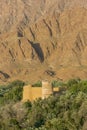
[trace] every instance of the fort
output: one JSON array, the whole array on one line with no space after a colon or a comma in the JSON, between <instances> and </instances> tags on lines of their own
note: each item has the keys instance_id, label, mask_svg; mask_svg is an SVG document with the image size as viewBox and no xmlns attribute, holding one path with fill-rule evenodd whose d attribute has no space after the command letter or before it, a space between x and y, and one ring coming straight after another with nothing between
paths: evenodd
<instances>
[{"instance_id":1,"label":"fort","mask_svg":"<svg viewBox=\"0 0 87 130\"><path fill-rule=\"evenodd\" d=\"M59 88L57 87L58 88L53 88L51 84L47 81L42 81L42 87L32 87L32 85L28 85L24 86L23 91L23 97L22 101L24 101L24 102L29 100L32 101L36 99L40 98L44 99L48 97L56 92L59 92Z\"/></svg>"}]
</instances>

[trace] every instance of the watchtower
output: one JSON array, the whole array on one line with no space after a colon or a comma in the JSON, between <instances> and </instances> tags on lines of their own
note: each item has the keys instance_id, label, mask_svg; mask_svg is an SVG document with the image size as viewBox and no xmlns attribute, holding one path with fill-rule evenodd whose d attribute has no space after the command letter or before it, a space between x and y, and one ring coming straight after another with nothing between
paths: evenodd
<instances>
[{"instance_id":1,"label":"watchtower","mask_svg":"<svg viewBox=\"0 0 87 130\"><path fill-rule=\"evenodd\" d=\"M42 81L42 99L44 99L48 97L52 94L53 94L53 89L51 85L48 81Z\"/></svg>"}]
</instances>

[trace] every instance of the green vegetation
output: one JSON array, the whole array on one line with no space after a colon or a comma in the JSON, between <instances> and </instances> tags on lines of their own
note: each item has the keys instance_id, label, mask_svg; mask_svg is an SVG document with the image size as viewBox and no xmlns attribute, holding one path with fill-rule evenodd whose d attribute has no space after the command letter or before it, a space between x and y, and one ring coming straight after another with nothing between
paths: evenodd
<instances>
[{"instance_id":1,"label":"green vegetation","mask_svg":"<svg viewBox=\"0 0 87 130\"><path fill-rule=\"evenodd\" d=\"M14 82L7 84L9 85L0 86L0 105L3 105L12 101L13 103L13 101L16 102L21 100L22 99L22 95L24 83L23 81L15 80L17 81L12 81Z\"/></svg>"},{"instance_id":2,"label":"green vegetation","mask_svg":"<svg viewBox=\"0 0 87 130\"><path fill-rule=\"evenodd\" d=\"M42 87L42 82L40 81L38 81L31 86L33 87Z\"/></svg>"},{"instance_id":3,"label":"green vegetation","mask_svg":"<svg viewBox=\"0 0 87 130\"><path fill-rule=\"evenodd\" d=\"M67 85L64 83L64 82L56 80L52 81L51 85L52 83L52 87L63 87Z\"/></svg>"},{"instance_id":4,"label":"green vegetation","mask_svg":"<svg viewBox=\"0 0 87 130\"><path fill-rule=\"evenodd\" d=\"M16 101L15 98L10 98L9 101L11 100L11 102L7 103L3 106L0 107L0 130L87 130L87 83L86 79L85 81L81 80L73 79L71 80L70 80L65 84L67 89L66 90L66 91L60 94L58 94L54 96L50 96L49 98L43 100L39 98L39 99L31 103L30 101L24 102L26 103L19 102L21 98L16 98ZM11 88L12 93L16 93L15 92L14 90L13 92ZM20 94L19 90L18 91ZM14 95L13 97L15 97ZM12 101L13 99L13 103ZM14 102L15 101L17 102Z\"/></svg>"}]
</instances>

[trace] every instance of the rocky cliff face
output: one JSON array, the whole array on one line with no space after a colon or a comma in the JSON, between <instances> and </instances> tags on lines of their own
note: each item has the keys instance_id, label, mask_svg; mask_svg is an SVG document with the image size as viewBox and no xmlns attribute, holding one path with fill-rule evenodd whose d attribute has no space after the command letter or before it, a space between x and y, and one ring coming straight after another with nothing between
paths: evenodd
<instances>
[{"instance_id":1,"label":"rocky cliff face","mask_svg":"<svg viewBox=\"0 0 87 130\"><path fill-rule=\"evenodd\" d=\"M31 82L39 79L65 79L77 77L85 78L87 75L87 39L86 34L87 36L87 1L85 0L72 0L74 1L68 0L36 0L38 1L32 0L12 0L14 1L8 0L1 0L0 3L0 71L3 73L0 73L0 79L3 81L12 80L17 79L30 80ZM6 78L4 74L8 75L8 78L7 76Z\"/></svg>"}]
</instances>

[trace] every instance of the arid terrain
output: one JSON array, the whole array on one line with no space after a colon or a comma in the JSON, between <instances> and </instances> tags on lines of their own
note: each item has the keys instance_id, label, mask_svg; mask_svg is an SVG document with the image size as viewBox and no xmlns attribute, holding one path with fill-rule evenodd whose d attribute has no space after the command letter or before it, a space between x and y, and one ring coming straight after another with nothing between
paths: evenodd
<instances>
[{"instance_id":1,"label":"arid terrain","mask_svg":"<svg viewBox=\"0 0 87 130\"><path fill-rule=\"evenodd\" d=\"M72 78L78 78L78 77L83 79L87 78L87 0L31 0L0 0L0 82L6 82L18 79L32 82L45 79L52 80L56 79L65 80Z\"/></svg>"}]
</instances>

